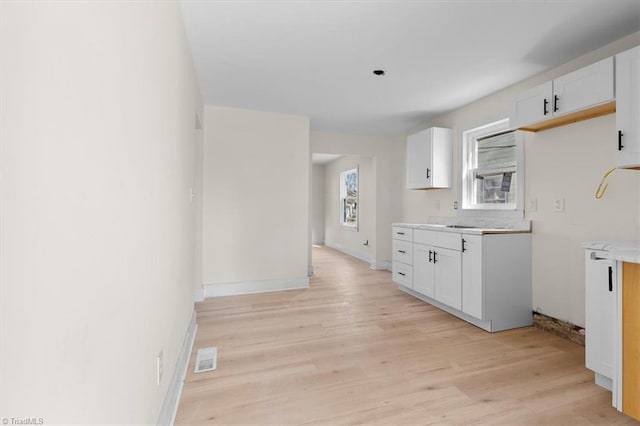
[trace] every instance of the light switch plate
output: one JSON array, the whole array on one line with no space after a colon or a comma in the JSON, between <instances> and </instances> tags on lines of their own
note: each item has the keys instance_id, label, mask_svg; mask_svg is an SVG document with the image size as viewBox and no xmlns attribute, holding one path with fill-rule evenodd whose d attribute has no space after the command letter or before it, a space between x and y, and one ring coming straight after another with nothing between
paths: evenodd
<instances>
[{"instance_id":1,"label":"light switch plate","mask_svg":"<svg viewBox=\"0 0 640 426\"><path fill-rule=\"evenodd\" d=\"M529 212L536 212L537 210L537 198L530 198L528 201L526 210Z\"/></svg>"}]
</instances>

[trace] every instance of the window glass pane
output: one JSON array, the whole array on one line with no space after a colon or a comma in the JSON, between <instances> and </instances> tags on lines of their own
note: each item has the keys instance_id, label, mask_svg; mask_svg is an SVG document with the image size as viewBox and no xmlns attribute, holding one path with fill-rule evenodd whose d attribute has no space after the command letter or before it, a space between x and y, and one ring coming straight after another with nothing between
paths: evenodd
<instances>
[{"instance_id":1,"label":"window glass pane","mask_svg":"<svg viewBox=\"0 0 640 426\"><path fill-rule=\"evenodd\" d=\"M513 171L495 173L497 172L473 173L474 183L474 204L508 204L516 202L516 196L515 191L517 174Z\"/></svg>"},{"instance_id":2,"label":"window glass pane","mask_svg":"<svg viewBox=\"0 0 640 426\"><path fill-rule=\"evenodd\" d=\"M484 169L509 164L514 164L516 160L515 139L515 132L507 133L481 139L477 141L477 168Z\"/></svg>"}]
</instances>

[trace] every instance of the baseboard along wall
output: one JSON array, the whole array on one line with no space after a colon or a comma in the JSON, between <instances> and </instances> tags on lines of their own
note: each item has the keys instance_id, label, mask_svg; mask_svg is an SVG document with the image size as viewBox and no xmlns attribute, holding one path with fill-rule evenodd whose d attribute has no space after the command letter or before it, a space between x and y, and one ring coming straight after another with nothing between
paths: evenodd
<instances>
[{"instance_id":1,"label":"baseboard along wall","mask_svg":"<svg viewBox=\"0 0 640 426\"><path fill-rule=\"evenodd\" d=\"M197 330L196 315L196 311L194 311L186 333L180 353L166 394L157 423L157 425L168 426L172 426L174 423L185 379L190 357L193 347Z\"/></svg>"}]
</instances>

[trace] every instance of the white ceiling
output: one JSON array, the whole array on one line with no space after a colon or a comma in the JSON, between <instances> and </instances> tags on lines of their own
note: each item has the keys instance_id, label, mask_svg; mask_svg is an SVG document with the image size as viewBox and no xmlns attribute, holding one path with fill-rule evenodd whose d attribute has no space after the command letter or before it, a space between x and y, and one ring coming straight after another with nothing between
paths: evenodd
<instances>
[{"instance_id":1,"label":"white ceiling","mask_svg":"<svg viewBox=\"0 0 640 426\"><path fill-rule=\"evenodd\" d=\"M206 1L183 0L181 5L205 103L310 116L312 130L379 135L398 134L446 111L456 108L502 88L570 60L640 29L640 0L567 0L491 1L485 0L437 1ZM374 76L371 71L378 68L388 71L385 77Z\"/></svg>"}]
</instances>

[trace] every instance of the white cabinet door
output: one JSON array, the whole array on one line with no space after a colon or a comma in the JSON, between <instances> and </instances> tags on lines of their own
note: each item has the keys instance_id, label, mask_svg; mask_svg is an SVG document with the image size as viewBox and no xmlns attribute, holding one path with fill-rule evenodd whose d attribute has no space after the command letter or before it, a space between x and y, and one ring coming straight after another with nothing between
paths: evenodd
<instances>
[{"instance_id":1,"label":"white cabinet door","mask_svg":"<svg viewBox=\"0 0 640 426\"><path fill-rule=\"evenodd\" d=\"M614 69L613 56L605 59L560 77L553 81L553 86L554 98L552 101L552 110L555 115L559 115L573 112L610 101L614 99Z\"/></svg>"},{"instance_id":2,"label":"white cabinet door","mask_svg":"<svg viewBox=\"0 0 640 426\"><path fill-rule=\"evenodd\" d=\"M408 136L407 141L407 156L406 160L407 174L407 188L412 189L432 187L432 171L432 133L429 128L413 135Z\"/></svg>"},{"instance_id":3,"label":"white cabinet door","mask_svg":"<svg viewBox=\"0 0 640 426\"><path fill-rule=\"evenodd\" d=\"M511 125L515 128L517 128L543 121L546 119L551 118L552 114L553 84L549 81L526 91L519 93L512 102L511 121Z\"/></svg>"},{"instance_id":4,"label":"white cabinet door","mask_svg":"<svg viewBox=\"0 0 640 426\"><path fill-rule=\"evenodd\" d=\"M462 311L467 314L479 319L484 319L484 307L483 266L482 236L464 234L463 239L462 266Z\"/></svg>"},{"instance_id":5,"label":"white cabinet door","mask_svg":"<svg viewBox=\"0 0 640 426\"><path fill-rule=\"evenodd\" d=\"M602 259L603 252L595 250L586 250L585 259L585 324L586 340L585 345L586 367L608 378L614 378L614 369L616 309L616 287L617 280L615 262L607 259Z\"/></svg>"},{"instance_id":6,"label":"white cabinet door","mask_svg":"<svg viewBox=\"0 0 640 426\"><path fill-rule=\"evenodd\" d=\"M434 251L433 257L434 273L435 292L434 299L456 309L461 310L462 306L461 266L461 252L437 247Z\"/></svg>"},{"instance_id":7,"label":"white cabinet door","mask_svg":"<svg viewBox=\"0 0 640 426\"><path fill-rule=\"evenodd\" d=\"M413 258L414 266L414 270L413 289L418 292L426 296L433 298L434 296L434 269L433 256L434 248L430 246L419 244L414 244L414 254Z\"/></svg>"},{"instance_id":8,"label":"white cabinet door","mask_svg":"<svg viewBox=\"0 0 640 426\"><path fill-rule=\"evenodd\" d=\"M407 137L406 160L406 169L407 189L447 188L451 187L452 179L452 152L451 129L433 127Z\"/></svg>"},{"instance_id":9,"label":"white cabinet door","mask_svg":"<svg viewBox=\"0 0 640 426\"><path fill-rule=\"evenodd\" d=\"M616 55L616 119L617 133L615 141L616 145L616 166L620 168L640 168L640 46Z\"/></svg>"}]
</instances>

